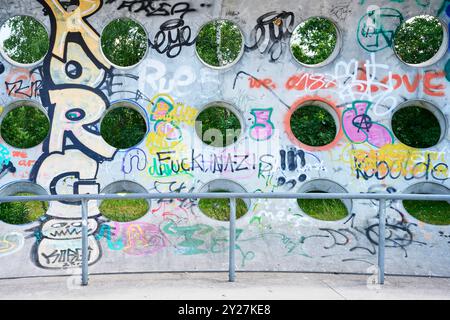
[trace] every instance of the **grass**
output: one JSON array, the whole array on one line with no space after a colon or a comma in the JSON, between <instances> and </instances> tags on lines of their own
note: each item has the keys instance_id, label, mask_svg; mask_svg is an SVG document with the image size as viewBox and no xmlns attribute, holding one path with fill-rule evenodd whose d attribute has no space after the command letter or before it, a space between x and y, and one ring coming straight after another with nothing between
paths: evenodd
<instances>
[{"instance_id":1,"label":"grass","mask_svg":"<svg viewBox=\"0 0 450 320\"><path fill-rule=\"evenodd\" d=\"M416 148L426 148L434 146L439 142L441 135L441 129L438 121L431 111L418 106L408 106L410 107L405 107L395 112L392 118L392 128L394 133L399 140L406 145Z\"/></svg>"},{"instance_id":2,"label":"grass","mask_svg":"<svg viewBox=\"0 0 450 320\"><path fill-rule=\"evenodd\" d=\"M450 203L443 201L426 201L408 200L404 200L403 205L407 212L412 216L421 221L429 224L438 225L450 225Z\"/></svg>"},{"instance_id":3,"label":"grass","mask_svg":"<svg viewBox=\"0 0 450 320\"><path fill-rule=\"evenodd\" d=\"M144 199L111 199L109 200L103 200L100 205L99 209L103 216L107 217L113 221L120 222L127 222L136 220L142 217L149 211L149 207L148 202Z\"/></svg>"},{"instance_id":4,"label":"grass","mask_svg":"<svg viewBox=\"0 0 450 320\"><path fill-rule=\"evenodd\" d=\"M41 216L45 214L48 208L48 203L39 201L30 201L26 202L18 202L0 203L0 218L3 222L11 224L18 225L29 223L38 220ZM15 194L15 196L29 196L34 194L25 192Z\"/></svg>"},{"instance_id":5,"label":"grass","mask_svg":"<svg viewBox=\"0 0 450 320\"><path fill-rule=\"evenodd\" d=\"M227 146L235 142L241 133L241 125L238 118L230 109L219 106L212 106L203 110L198 116L196 120L197 122L201 122L201 132L199 132L199 128L196 128L197 133L204 143L217 147L222 147ZM213 139L208 139L210 134ZM218 130L216 132L211 130ZM217 134L220 132L221 135ZM220 137L223 139L218 139Z\"/></svg>"},{"instance_id":6,"label":"grass","mask_svg":"<svg viewBox=\"0 0 450 320\"><path fill-rule=\"evenodd\" d=\"M326 60L334 51L337 41L337 33L336 28L332 22L325 18L317 17L313 17L302 23L294 30L291 41L291 47L294 57L300 62L309 65L313 65L318 64Z\"/></svg>"},{"instance_id":7,"label":"grass","mask_svg":"<svg viewBox=\"0 0 450 320\"><path fill-rule=\"evenodd\" d=\"M343 219L348 216L348 212L346 207L342 201L338 199L297 199L297 203L304 213L312 217L319 220L330 221L337 221ZM314 191L310 193L325 193L320 191Z\"/></svg>"},{"instance_id":8,"label":"grass","mask_svg":"<svg viewBox=\"0 0 450 320\"><path fill-rule=\"evenodd\" d=\"M49 121L45 114L42 111L35 107L29 106L20 106L8 112L2 122L0 127L1 135L7 144L17 148L31 148L41 143L47 137L50 126Z\"/></svg>"},{"instance_id":9,"label":"grass","mask_svg":"<svg viewBox=\"0 0 450 320\"><path fill-rule=\"evenodd\" d=\"M305 105L307 106L302 106L293 112L290 121L291 129L295 137L301 142L310 146L323 146L332 142L335 138L337 129L336 124L331 114L322 107L311 105Z\"/></svg>"},{"instance_id":10,"label":"grass","mask_svg":"<svg viewBox=\"0 0 450 320\"><path fill-rule=\"evenodd\" d=\"M106 114L101 123L101 134L105 141L112 146L119 149L126 149L137 145L145 136L147 129L145 120L139 112L129 107L117 107Z\"/></svg>"},{"instance_id":11,"label":"grass","mask_svg":"<svg viewBox=\"0 0 450 320\"><path fill-rule=\"evenodd\" d=\"M101 213L106 217L114 221L123 222L134 221L146 214L149 210L149 206L147 201L143 199L120 199L118 200L103 200L99 208ZM48 203L37 201L30 201L28 202L20 202L0 203L0 220L10 224L18 225L33 222L39 219L48 210ZM34 194L28 193L17 193L16 196L28 196Z\"/></svg>"},{"instance_id":12,"label":"grass","mask_svg":"<svg viewBox=\"0 0 450 320\"><path fill-rule=\"evenodd\" d=\"M200 199L198 205L200 209L204 214L213 219L223 221L229 221L230 217L230 199ZM238 219L247 213L248 209L246 203L241 199L236 199L236 218ZM216 190L210 192L228 193L228 190Z\"/></svg>"},{"instance_id":13,"label":"grass","mask_svg":"<svg viewBox=\"0 0 450 320\"><path fill-rule=\"evenodd\" d=\"M431 60L438 51L442 43L444 35L442 26L439 20L435 17L425 15L421 15L410 19L403 23L396 31L394 37L394 49L398 56L405 62L409 64L419 64Z\"/></svg>"}]
</instances>

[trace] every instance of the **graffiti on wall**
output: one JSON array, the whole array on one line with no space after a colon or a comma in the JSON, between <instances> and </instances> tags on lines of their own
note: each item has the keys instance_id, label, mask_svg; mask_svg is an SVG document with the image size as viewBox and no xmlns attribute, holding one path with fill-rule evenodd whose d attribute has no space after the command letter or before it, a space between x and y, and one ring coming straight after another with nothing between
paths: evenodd
<instances>
[{"instance_id":1,"label":"graffiti on wall","mask_svg":"<svg viewBox=\"0 0 450 320\"><path fill-rule=\"evenodd\" d=\"M174 3L170 1L154 0L132 0L128 1L124 0L106 0L104 4L111 4L118 3L117 11L118 10L126 9L128 12L141 13L145 13L145 16L149 17L160 16L172 16L177 14L181 14L181 19L186 14L198 11L194 8L193 8L189 2L179 1L181 2ZM201 7L210 6L210 4L201 3L200 5Z\"/></svg>"},{"instance_id":2,"label":"graffiti on wall","mask_svg":"<svg viewBox=\"0 0 450 320\"><path fill-rule=\"evenodd\" d=\"M104 81L106 73L112 69L101 53L98 45L99 36L85 19L98 11L102 5L101 0L79 2L79 6L73 11L69 12L56 0L39 0L49 14L51 25L51 49L44 60L42 71L44 83L40 92L42 103L47 110L51 121L50 135L44 143L44 151L35 164L30 175L31 180L42 186L52 194L66 194L99 193L101 188L97 180L98 167L101 162L111 160L117 151L104 141L92 125L99 121L103 113L109 106L109 100L98 87ZM81 210L79 202L51 202L44 221L40 227L40 239L35 243L34 254L38 266L45 268L63 268L79 266L81 262ZM95 202L89 202L89 263L95 263L100 257L99 243L94 239L94 234L98 227L97 217L99 212Z\"/></svg>"},{"instance_id":3,"label":"graffiti on wall","mask_svg":"<svg viewBox=\"0 0 450 320\"><path fill-rule=\"evenodd\" d=\"M302 217L298 215L288 214L283 210L276 211L269 204L265 204L258 213L252 217L244 227L236 230L236 246L237 258L241 267L246 267L260 252L254 249L264 247L268 242L282 257L300 256L310 259L318 258L323 259L331 259L336 256L344 263L361 262L371 265L376 263L379 227L378 222L372 222L363 227L353 225L354 214L344 221L333 227L321 227L305 228L301 221ZM117 252L121 251L130 255L155 255L166 249L177 255L191 256L211 254L222 255L228 253L229 239L229 231L227 227L221 226L215 227L205 224L182 223L176 215L170 214L158 225L143 222L104 224L96 239L104 239L107 243L110 250ZM415 246L427 246L426 242L417 240L415 236L417 232L418 225L407 221L403 213L396 208L395 204L391 204L388 209L386 249L398 249L402 252L404 257L408 257L408 250ZM293 229L278 230L275 224L277 221L290 224Z\"/></svg>"},{"instance_id":4,"label":"graffiti on wall","mask_svg":"<svg viewBox=\"0 0 450 320\"><path fill-rule=\"evenodd\" d=\"M110 0L86 0L72 1L40 0L51 25L51 48L42 65L30 70L0 65L4 78L5 99L40 99L51 120L51 130L40 154L24 150L16 150L0 144L0 179L30 179L54 194L99 193L103 186L100 169L117 169L117 177L142 183L149 192L166 193L193 192L210 179L218 177L242 182L250 192L296 192L303 183L316 178L343 177L350 179L354 191L366 187L370 190L389 182L408 183L427 181L448 183L448 162L444 152L408 148L400 144L384 121L399 102L412 94L439 102L446 98L448 73L439 64L425 69L394 68L383 57L392 45L393 32L407 12L387 7L368 10L354 25L355 46L361 52L368 51L367 57L336 60L329 68L305 70L290 62L289 41L294 25L294 12L280 10L268 12L248 21L248 35L245 48L251 62L225 74L185 61L195 58L195 34L191 18L211 3L154 0L140 1ZM236 250L240 267L246 267L264 259L263 254L347 262L374 263L378 244L378 225L372 203L363 203L360 207L368 210L349 212L348 218L332 224L313 223L302 211L286 202L279 209L273 204L268 208L261 203L252 203L249 214L241 220L236 235ZM88 225L90 265L100 260L102 253L154 258L172 255L188 257L215 256L219 260L227 255L229 240L227 227L202 219L196 199L154 200L149 211L142 220L119 223L102 218L95 202L90 203ZM79 202L55 202L30 231L35 242L32 256L38 267L53 269L78 267L81 263L81 211ZM102 7L117 10L137 19L158 19L149 36L150 55L135 70L116 70L106 61L99 47L99 35L89 22ZM301 97L321 97L333 102L342 130L333 146L312 150L276 135L287 130L280 121ZM230 97L243 115L244 139L224 149L192 146L195 119L200 109L219 95ZM139 146L118 151L105 143L99 133L99 121L114 99L129 100L140 105L148 125L147 137ZM407 221L407 216L390 204L387 223L387 248L397 250L407 257L415 248L427 246L417 225ZM0 233L0 257L18 252L25 244L21 233ZM351 1L337 0L326 9L338 20L347 23L354 8ZM258 146L279 140L276 147L259 153ZM442 231L441 238L448 242L448 231Z\"/></svg>"},{"instance_id":5,"label":"graffiti on wall","mask_svg":"<svg viewBox=\"0 0 450 320\"><path fill-rule=\"evenodd\" d=\"M403 15L397 9L391 8L380 8L378 7L369 11L363 16L361 18L358 25L357 34L357 40L361 47L370 52L376 52L391 47L395 31L399 25L403 22Z\"/></svg>"},{"instance_id":6,"label":"graffiti on wall","mask_svg":"<svg viewBox=\"0 0 450 320\"><path fill-rule=\"evenodd\" d=\"M262 141L267 140L271 138L274 132L274 125L271 120L272 113L274 108L260 108L258 109L252 109L250 113L254 116L254 124L250 128L250 136L254 139L258 141Z\"/></svg>"},{"instance_id":7,"label":"graffiti on wall","mask_svg":"<svg viewBox=\"0 0 450 320\"><path fill-rule=\"evenodd\" d=\"M406 182L414 179L421 179L435 181L446 181L449 177L449 167L442 152L426 151L421 151L401 145L395 144L387 144L379 149L365 150L360 150L356 149L349 152L351 167L357 179L362 179L366 180L373 179L379 180L390 179L404 179Z\"/></svg>"},{"instance_id":8,"label":"graffiti on wall","mask_svg":"<svg viewBox=\"0 0 450 320\"><path fill-rule=\"evenodd\" d=\"M8 255L13 254L21 250L24 245L25 241L23 234L16 232L12 232L2 235L0 235L0 258L4 257Z\"/></svg>"},{"instance_id":9,"label":"graffiti on wall","mask_svg":"<svg viewBox=\"0 0 450 320\"><path fill-rule=\"evenodd\" d=\"M368 114L368 112L372 104L370 101L354 101L351 107L345 110L342 115L342 126L345 134L351 142L356 144L366 142L373 146L380 148L387 144L392 144L394 141L394 136L387 127L377 122L374 122Z\"/></svg>"},{"instance_id":10,"label":"graffiti on wall","mask_svg":"<svg viewBox=\"0 0 450 320\"><path fill-rule=\"evenodd\" d=\"M42 87L42 80L40 74L39 69L29 70L22 68L12 68L8 74L5 79L5 88L8 96L21 99L33 98L39 97L39 93Z\"/></svg>"},{"instance_id":11,"label":"graffiti on wall","mask_svg":"<svg viewBox=\"0 0 450 320\"><path fill-rule=\"evenodd\" d=\"M288 50L288 45L287 41L292 33L294 25L294 13L285 11L279 12L275 11L271 11L260 16L250 34L250 42L246 46L246 51L250 52L258 50L258 52L269 57L269 62L275 62L283 56Z\"/></svg>"}]
</instances>

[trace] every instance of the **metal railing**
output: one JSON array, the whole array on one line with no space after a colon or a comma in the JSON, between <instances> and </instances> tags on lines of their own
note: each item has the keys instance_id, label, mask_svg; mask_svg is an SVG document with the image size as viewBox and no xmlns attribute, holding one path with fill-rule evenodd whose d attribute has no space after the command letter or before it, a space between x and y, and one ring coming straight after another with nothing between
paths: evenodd
<instances>
[{"instance_id":1,"label":"metal railing","mask_svg":"<svg viewBox=\"0 0 450 320\"><path fill-rule=\"evenodd\" d=\"M235 253L236 217L236 199L330 199L375 200L379 200L378 209L379 226L378 243L378 284L384 284L385 272L384 264L385 258L386 206L386 200L411 200L434 201L445 201L450 202L450 195L446 194L407 194L351 193L222 193L219 192L215 193L156 193L158 194L144 193L126 194L122 195L114 194L85 194L63 195L44 195L22 196L6 196L0 197L0 202L52 201L81 201L82 213L82 264L81 285L88 285L88 202L95 200L122 199L146 199L150 200L165 199L207 199L228 198L230 201L229 246L229 264L228 273L230 282L234 282L236 278Z\"/></svg>"}]
</instances>

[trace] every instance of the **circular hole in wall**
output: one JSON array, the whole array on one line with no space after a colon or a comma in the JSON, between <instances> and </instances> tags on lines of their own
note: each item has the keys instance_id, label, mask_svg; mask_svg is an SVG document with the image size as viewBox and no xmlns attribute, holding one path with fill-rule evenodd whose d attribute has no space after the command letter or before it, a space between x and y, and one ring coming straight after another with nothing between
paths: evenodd
<instances>
[{"instance_id":1,"label":"circular hole in wall","mask_svg":"<svg viewBox=\"0 0 450 320\"><path fill-rule=\"evenodd\" d=\"M445 135L446 129L446 121L445 117L437 107L427 101L421 100L410 100L401 104L393 111L393 115L391 121L391 127L396 138L405 145L415 148L428 148L437 145Z\"/></svg>"},{"instance_id":2,"label":"circular hole in wall","mask_svg":"<svg viewBox=\"0 0 450 320\"><path fill-rule=\"evenodd\" d=\"M120 68L130 68L135 66L143 60L148 49L148 39L147 34L143 26L134 20L127 18L120 18L112 21L104 28L101 37L101 48L104 55L109 62L113 65Z\"/></svg>"},{"instance_id":3,"label":"circular hole in wall","mask_svg":"<svg viewBox=\"0 0 450 320\"><path fill-rule=\"evenodd\" d=\"M106 142L112 146L119 149L127 149L140 143L145 137L147 130L147 126L145 118L139 109L131 103L127 102L119 102L112 105L101 121L100 130L101 135Z\"/></svg>"},{"instance_id":4,"label":"circular hole in wall","mask_svg":"<svg viewBox=\"0 0 450 320\"><path fill-rule=\"evenodd\" d=\"M297 203L301 210L309 216L319 220L328 221L337 221L346 218L352 210L352 199L297 199ZM347 190L343 187L335 182L324 179L316 179L305 183L299 190L300 193L347 193Z\"/></svg>"},{"instance_id":5,"label":"circular hole in wall","mask_svg":"<svg viewBox=\"0 0 450 320\"><path fill-rule=\"evenodd\" d=\"M393 45L394 51L399 59L406 64L411 66L420 67L428 66L438 61L447 52L448 41L447 26L436 17L428 15L420 15L411 18L403 22L396 30L393 40Z\"/></svg>"},{"instance_id":6,"label":"circular hole in wall","mask_svg":"<svg viewBox=\"0 0 450 320\"><path fill-rule=\"evenodd\" d=\"M99 210L102 215L113 221L120 222L127 222L136 220L144 216L149 211L151 206L149 201L146 199L108 199L106 200L99 200ZM123 195L133 193L148 193L144 187L134 182L125 180L121 181L117 181L110 184L103 189L101 193L104 194L121 194Z\"/></svg>"},{"instance_id":7,"label":"circular hole in wall","mask_svg":"<svg viewBox=\"0 0 450 320\"><path fill-rule=\"evenodd\" d=\"M408 200L403 200L402 204L406 212L418 220L433 225L450 225L450 203L445 201L430 201ZM442 185L428 182L423 182L412 185L403 192L409 194L450 194L450 189Z\"/></svg>"},{"instance_id":8,"label":"circular hole in wall","mask_svg":"<svg viewBox=\"0 0 450 320\"><path fill-rule=\"evenodd\" d=\"M195 129L198 136L205 144L217 147L224 147L232 144L236 142L240 136L242 131L242 120L237 111L232 105L224 102L213 102L204 107L202 111L197 116L195 124Z\"/></svg>"},{"instance_id":9,"label":"circular hole in wall","mask_svg":"<svg viewBox=\"0 0 450 320\"><path fill-rule=\"evenodd\" d=\"M328 145L334 141L338 133L339 127L339 119L335 110L328 104L322 101L310 100L299 105L291 115L289 120L291 132L297 140L306 145L316 147Z\"/></svg>"},{"instance_id":10,"label":"circular hole in wall","mask_svg":"<svg viewBox=\"0 0 450 320\"><path fill-rule=\"evenodd\" d=\"M0 29L0 50L5 59L11 63L20 65L21 66L30 66L39 63L45 56L49 49L49 37L45 26L33 17L21 15L12 17L4 22Z\"/></svg>"},{"instance_id":11,"label":"circular hole in wall","mask_svg":"<svg viewBox=\"0 0 450 320\"><path fill-rule=\"evenodd\" d=\"M226 198L224 199L200 199L198 205L201 212L212 219L222 221L229 221L230 217L230 200ZM209 182L200 188L199 192L203 193L242 193L248 192L239 184L230 180L224 179L218 179ZM251 204L251 199L236 199L236 218L239 219L247 213Z\"/></svg>"},{"instance_id":12,"label":"circular hole in wall","mask_svg":"<svg viewBox=\"0 0 450 320\"><path fill-rule=\"evenodd\" d=\"M312 17L301 23L294 29L290 41L290 49L292 54L296 61L302 65L309 67L321 67L333 61L339 53L341 45L341 39L339 30L336 24L329 19L322 17Z\"/></svg>"},{"instance_id":13,"label":"circular hole in wall","mask_svg":"<svg viewBox=\"0 0 450 320\"><path fill-rule=\"evenodd\" d=\"M0 220L8 224L19 225L30 223L37 220L47 212L48 208L48 202L40 201L29 201L25 202L6 202L0 203ZM30 182L14 182L4 187L0 192L0 196L19 196L42 195L47 195L44 189L38 185Z\"/></svg>"},{"instance_id":14,"label":"circular hole in wall","mask_svg":"<svg viewBox=\"0 0 450 320\"><path fill-rule=\"evenodd\" d=\"M9 145L16 148L29 148L37 146L45 140L49 133L50 127L50 122L43 108L33 102L25 101L18 101L6 107L6 108L1 119L0 133L5 142Z\"/></svg>"},{"instance_id":15,"label":"circular hole in wall","mask_svg":"<svg viewBox=\"0 0 450 320\"><path fill-rule=\"evenodd\" d=\"M208 22L201 27L196 40L196 53L198 57L203 63L212 68L220 69L230 67L239 61L244 51L244 39L241 29L234 22L227 20L219 19Z\"/></svg>"}]
</instances>

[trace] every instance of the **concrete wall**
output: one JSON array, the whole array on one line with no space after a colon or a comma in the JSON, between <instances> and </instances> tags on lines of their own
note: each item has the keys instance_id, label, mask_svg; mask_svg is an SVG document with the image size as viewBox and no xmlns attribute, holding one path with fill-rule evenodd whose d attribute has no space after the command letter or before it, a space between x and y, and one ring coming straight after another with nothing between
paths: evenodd
<instances>
[{"instance_id":1,"label":"concrete wall","mask_svg":"<svg viewBox=\"0 0 450 320\"><path fill-rule=\"evenodd\" d=\"M335 181L348 192L402 192L419 183L434 183L439 191L448 192L448 148L450 140L447 130L439 145L425 150L408 148L396 140L389 125L392 112L403 101L421 98L435 104L444 116L443 121L449 124L448 83L445 72L448 54L437 63L425 68L408 67L397 59L391 47L392 31L400 20L424 13L438 16L448 22L446 0L369 1L365 0L309 1L304 0L260 1L241 0L169 1L80 0L80 8L71 14L59 10L55 0L1 0L0 21L19 14L31 15L43 23L51 34L51 53L35 68L20 68L1 59L0 90L2 109L19 100L32 100L43 106L52 120L50 137L42 144L31 149L17 150L0 141L3 168L0 177L1 194L11 194L15 190L8 187L15 182L31 182L42 187L30 189L44 193L97 193L118 180L134 181L152 193L197 191L216 178L235 181L248 192L297 192L311 185L329 187L328 181ZM238 220L237 255L238 270L268 270L374 272L377 254L378 223L376 205L369 200L346 202L350 215L338 222L321 222L302 213L294 200L253 201L247 214ZM227 266L228 223L213 220L203 215L194 201L153 202L149 213L137 221L125 223L109 221L100 215L96 203L90 204L90 272L175 270L225 270ZM54 202L40 221L21 226L0 223L0 277L72 273L81 262L80 207ZM416 220L405 211L400 202L389 202L388 206L386 268L388 273L450 276L450 227L429 225ZM108 22L117 17L130 17L140 22L146 29L152 43L161 25L170 19L182 19L184 30L170 30L173 41L149 49L144 61L134 68L127 70L113 68L100 52L98 35ZM293 60L288 47L290 33L297 24L310 16L324 16L335 20L342 34L342 51L333 63L316 69L302 67ZM246 50L241 60L229 69L216 71L202 64L195 54L195 37L201 24L218 17L232 20L240 26L245 36ZM312 148L298 143L289 132L286 120L298 104L309 99L327 101L335 110L341 123L337 139L328 147ZM129 100L146 115L149 129L145 140L130 150L115 150L98 135L98 121L113 102ZM229 102L236 107L244 124L244 133L238 142L224 149L205 146L195 134L193 122L198 111L207 104L217 100ZM175 139L155 130L155 118L164 106L174 107L162 120L177 131ZM360 133L352 124L352 119L363 114L377 131ZM365 34L366 13L379 7L375 34ZM77 61L83 70L79 76L71 79L65 72L65 66ZM72 120L65 118L66 112L77 108L84 110L84 119ZM192 35L182 41L177 31ZM357 113L355 106L368 110ZM82 125L93 123L91 130ZM285 152L289 163L282 161Z\"/></svg>"}]
</instances>

